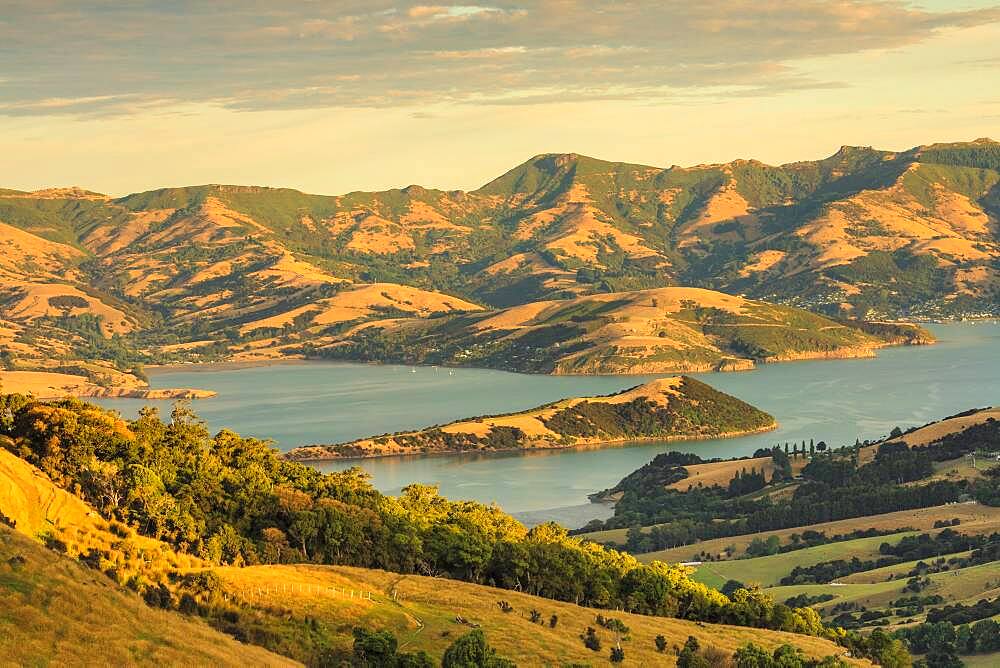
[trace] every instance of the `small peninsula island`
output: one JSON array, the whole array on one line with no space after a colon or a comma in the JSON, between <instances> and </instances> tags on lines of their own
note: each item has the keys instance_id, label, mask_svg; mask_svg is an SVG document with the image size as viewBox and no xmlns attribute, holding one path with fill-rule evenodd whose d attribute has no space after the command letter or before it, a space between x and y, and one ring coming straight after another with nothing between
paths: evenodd
<instances>
[{"instance_id":1,"label":"small peninsula island","mask_svg":"<svg viewBox=\"0 0 1000 668\"><path fill-rule=\"evenodd\" d=\"M556 449L642 440L693 440L736 436L771 430L778 426L773 417L742 401L688 376L675 376L654 380L611 395L565 399L525 411L501 415L471 418L421 430L378 436L340 444L296 447L284 455L290 460L309 461L419 454L504 451L538 449Z\"/></svg>"}]
</instances>

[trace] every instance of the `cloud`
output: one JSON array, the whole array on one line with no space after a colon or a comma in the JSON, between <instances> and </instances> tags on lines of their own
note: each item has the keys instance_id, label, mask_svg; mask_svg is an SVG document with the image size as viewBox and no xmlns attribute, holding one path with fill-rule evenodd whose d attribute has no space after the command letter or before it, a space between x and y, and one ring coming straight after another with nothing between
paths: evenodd
<instances>
[{"instance_id":1,"label":"cloud","mask_svg":"<svg viewBox=\"0 0 1000 668\"><path fill-rule=\"evenodd\" d=\"M1000 8L932 13L898 1L868 0L620 0L495 0L487 3L421 4L375 0L340 0L335 3L289 3L261 0L176 1L49 0L35 3L7 3L0 27L0 69L6 79L0 87L0 114L126 114L166 103L208 103L241 110L422 105L432 101L471 104L531 104L554 100L594 99L681 100L700 95L777 95L790 90L842 86L848 83L810 77L798 64L806 60L916 44L943 30L1000 22Z\"/></svg>"}]
</instances>

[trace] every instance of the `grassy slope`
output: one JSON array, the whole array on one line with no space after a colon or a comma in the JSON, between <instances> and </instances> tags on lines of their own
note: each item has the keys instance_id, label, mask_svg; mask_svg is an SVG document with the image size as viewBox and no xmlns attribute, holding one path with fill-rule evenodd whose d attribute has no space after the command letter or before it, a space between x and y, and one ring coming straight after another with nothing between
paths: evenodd
<instances>
[{"instance_id":1,"label":"grassy slope","mask_svg":"<svg viewBox=\"0 0 1000 668\"><path fill-rule=\"evenodd\" d=\"M69 542L70 555L87 546L99 547L121 542L86 503L58 488L33 467L0 448L0 510L17 522L18 531L0 528L0 652L20 663L36 659L90 665L127 664L215 664L286 665L285 659L239 643L179 614L150 609L134 594L115 585L112 580L42 546L34 537L53 534ZM602 630L605 648L599 656L584 648L578 637L594 620L599 611L514 592L438 578L407 576L366 569L302 565L212 568L224 581L230 594L257 612L256 621L280 634L288 625L306 624L306 617L321 619L337 630L343 652L350 653L352 626L393 630L409 650L425 649L437 656L469 627L455 623L456 615L482 625L494 646L523 665L604 659L612 639ZM789 641L816 657L840 652L833 643L807 636L618 613L634 631L626 645L627 665L648 665L671 660L655 653L653 639L660 633L679 646L690 635L730 651L749 640L772 647ZM162 566L181 571L202 570L206 565L195 559L177 555L158 542L131 535L130 540ZM530 609L538 609L546 620L555 613L561 619L555 630L531 623L526 617ZM328 592L327 587L374 592L374 603ZM516 612L503 614L495 603L508 599ZM15 569L8 560L17 553L27 562ZM395 588L398 602L388 601Z\"/></svg>"},{"instance_id":2,"label":"grassy slope","mask_svg":"<svg viewBox=\"0 0 1000 668\"><path fill-rule=\"evenodd\" d=\"M736 546L739 555L755 537L767 538L772 535L785 539L792 534L808 530L823 531L830 535L847 533L854 530L870 528L887 529L910 527L920 530L931 529L936 521L957 518L961 520L961 531L993 531L1000 520L1000 509L973 503L966 503L903 511L868 517L846 519L832 522L711 540L638 556L642 560L661 560L670 562L687 561L696 553L704 550L710 553L720 553L729 545ZM582 536L598 542L624 544L627 529L616 529L585 534Z\"/></svg>"},{"instance_id":3,"label":"grassy slope","mask_svg":"<svg viewBox=\"0 0 1000 668\"><path fill-rule=\"evenodd\" d=\"M902 579L873 583L854 583L838 585L828 584L812 584L770 587L766 591L779 601L804 593L809 595L830 594L836 598L820 605L824 608L841 603L851 602L870 608L884 607L891 601L904 596L913 595L903 592L907 580ZM992 562L971 567L929 575L932 584L920 595L941 594L948 604L959 602L973 602L982 598L992 598L1000 594L1000 562Z\"/></svg>"},{"instance_id":4,"label":"grassy slope","mask_svg":"<svg viewBox=\"0 0 1000 668\"><path fill-rule=\"evenodd\" d=\"M564 301L539 303L492 312L441 317L428 321L385 321L350 330L318 350L320 354L336 358L491 367L518 371L569 374L634 374L746 369L761 361L873 356L876 348L890 344L930 342L934 338L918 327L905 327L903 333L869 332L797 308L766 303L697 288L663 288L590 296Z\"/></svg>"},{"instance_id":5,"label":"grassy slope","mask_svg":"<svg viewBox=\"0 0 1000 668\"><path fill-rule=\"evenodd\" d=\"M612 635L595 624L596 610L489 587L420 576L404 576L380 571L342 567L296 566L265 566L240 569L216 569L234 595L259 588L272 591L255 600L255 604L287 611L296 618L304 616L335 620L349 630L351 624L393 630L405 650L425 650L437 657L456 638L469 630L469 626L456 622L456 616L481 626L493 646L520 665L559 665L569 662L604 662L613 643ZM843 652L829 641L784 633L611 612L631 628L631 639L623 644L626 654L625 666L673 665L673 656L657 654L653 638L662 633L671 645L681 645L690 634L703 643L731 651L748 640L771 647L787 642L798 646L814 657ZM585 648L579 637L589 625L598 628L604 647L599 654ZM560 618L555 629L530 622L529 613L536 608L547 622L553 613ZM373 592L373 602L353 600L342 592L343 588ZM504 599L514 607L513 612L503 613L496 604ZM331 594L327 588L336 587L338 594ZM390 597L395 589L396 602Z\"/></svg>"},{"instance_id":6,"label":"grassy slope","mask_svg":"<svg viewBox=\"0 0 1000 668\"><path fill-rule=\"evenodd\" d=\"M879 546L883 543L895 544L905 536L914 534L908 531L890 536L877 536L827 544L786 553L748 559L741 559L718 562L708 562L699 567L694 578L713 586L719 586L729 579L736 579L746 583L756 583L765 587L776 586L781 578L789 574L792 569L798 566L809 566L822 562L840 559L849 560L855 557L863 560L876 559L879 555Z\"/></svg>"},{"instance_id":7,"label":"grassy slope","mask_svg":"<svg viewBox=\"0 0 1000 668\"><path fill-rule=\"evenodd\" d=\"M17 532L0 525L0 654L5 665L68 665L91 666L126 665L162 665L273 666L296 665L290 661L259 648L242 644L210 628L198 620L150 608L132 593L118 588L104 575L79 565L75 560L56 554Z\"/></svg>"}]
</instances>

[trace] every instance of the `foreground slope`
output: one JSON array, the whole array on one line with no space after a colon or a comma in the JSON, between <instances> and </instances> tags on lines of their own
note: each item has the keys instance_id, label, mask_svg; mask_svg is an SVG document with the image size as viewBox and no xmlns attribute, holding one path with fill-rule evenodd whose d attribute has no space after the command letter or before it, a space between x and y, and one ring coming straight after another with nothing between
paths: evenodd
<instances>
[{"instance_id":1,"label":"foreground slope","mask_svg":"<svg viewBox=\"0 0 1000 668\"><path fill-rule=\"evenodd\" d=\"M413 432L363 439L338 445L298 447L286 454L289 458L301 461L347 457L368 457L411 454L542 448L562 448L641 439L684 440L734 436L773 429L777 426L772 416L690 377L673 377L655 380L612 395L561 400L535 409L504 415L475 418Z\"/></svg>"},{"instance_id":2,"label":"foreground slope","mask_svg":"<svg viewBox=\"0 0 1000 668\"><path fill-rule=\"evenodd\" d=\"M207 491L213 512L258 489L253 508L278 514L265 521L260 543L249 529L244 540L230 529L228 549L243 550L250 558L211 552L215 539L202 543L205 559L181 553L117 520L106 520L78 496L56 486L47 474L8 451L31 453L38 444L20 434L21 428L49 430L42 465L64 485L92 496L103 487L101 474L114 472L76 437L97 437L91 444L124 444L140 426L79 402L65 401L57 405L34 403L15 410L13 438L0 443L0 518L21 533L0 526L0 642L7 655L20 662L39 657L85 664L131 663L280 665L284 662L262 652L254 653L180 614L145 609L134 589L152 604L201 616L216 629L315 665L332 665L350 656L353 626L396 633L406 650L426 649L437 655L475 624L487 630L492 642L526 666L551 657L553 661L597 659L577 636L589 626L596 625L607 650L613 638L597 623L598 610L515 591L443 578L399 574L368 568L297 564L323 555L299 528L309 526L311 496L287 485L299 478L304 489L328 486L363 504L368 492L352 472L323 477L311 469L266 456L259 443L223 431L212 441L195 423L176 421L167 427L146 419L147 434L165 430L147 452L169 467L171 455L201 458L190 470L210 472L228 467L208 452L231 452L246 470L227 465L241 480L238 489L225 490L200 480L193 486ZM395 559L418 559L414 565L432 573L447 573L444 561L431 558L426 549L441 549L443 559L453 560L486 516L492 516L510 530L509 540L486 549L516 548L525 530L495 509L468 503L451 503L416 485L398 499L383 498L384 506L363 507L326 497L318 505L327 515L320 534L339 559L351 558L343 551L359 550L359 561L378 564ZM727 653L749 640L771 647L790 642L815 657L843 653L834 643L815 637L769 630L612 612L633 629L625 649L642 663L659 662L652 638L661 634L678 646L691 634ZM529 561L540 559L539 570L525 571L524 586L548 595L567 582L579 592L584 580L573 575L557 541L566 539L557 526L533 532L538 551L521 542ZM721 605L733 605L724 597L687 580L688 570L659 564L656 569L632 568L631 577L662 575L665 588L693 586L676 604L699 605L698 591ZM139 529L151 526L142 516L152 505L138 503L125 514ZM261 559L292 562L284 565L214 566L207 559L235 564ZM384 520L396 529L381 543L369 542ZM399 525L408 512L428 530L418 533ZM653 587L651 604L669 606L670 592ZM500 553L490 570L497 577L514 562ZM616 585L599 569L587 571L602 588ZM73 483L71 462L85 462L86 476ZM154 480L150 464L128 467L147 481ZM295 512L287 534L270 523ZM146 495L164 487L140 485L125 496ZM94 497L106 511L117 506L107 493ZM596 546L581 546L573 555L602 555ZM789 624L806 624L810 620L786 609ZM284 480L274 494L262 491L267 480ZM545 614L546 627L530 621L530 610ZM63 461L62 445L75 442L73 458ZM608 555L621 566L635 565L628 556ZM189 550L189 533L177 542L177 550ZM189 471L170 482L170 489L190 476ZM245 485L243 475L252 475L257 485ZM113 475L102 480L112 485L122 477ZM640 609L642 601L629 600L629 608ZM658 614L680 614L677 606ZM155 507L170 508L162 497Z\"/></svg>"},{"instance_id":3,"label":"foreground slope","mask_svg":"<svg viewBox=\"0 0 1000 668\"><path fill-rule=\"evenodd\" d=\"M494 648L521 666L584 664L603 665L616 637L595 621L599 614L621 619L630 630L628 640L621 642L626 654L625 666L674 665L676 658L669 649L666 654L657 653L654 638L663 634L669 647L682 646L689 635L697 638L701 644L732 653L741 644L752 642L772 649L785 642L801 648L811 657L843 656L845 650L828 640L774 631L598 610L490 587L415 575L403 575L370 569L297 565L214 569L231 595L245 597L248 605L285 610L295 619L307 617L348 627L355 624L372 629L385 629L394 633L405 651L424 650L439 657L452 641L475 626L482 628ZM595 627L604 647L599 653L587 649L580 638L588 627ZM530 621L531 611L538 611L541 623ZM350 591L365 593L365 599L351 597ZM870 665L867 661L847 660L853 665ZM507 613L498 604L503 600L511 606ZM348 651L349 635L342 638L344 651ZM550 620L554 614L557 618L554 628Z\"/></svg>"},{"instance_id":4,"label":"foreground slope","mask_svg":"<svg viewBox=\"0 0 1000 668\"><path fill-rule=\"evenodd\" d=\"M292 666L298 664L260 648L243 644L195 619L149 607L135 595L119 588L103 574L83 567L74 560L57 554L15 531L0 524L0 653L5 663L16 665L79 665L83 666L144 665Z\"/></svg>"}]
</instances>

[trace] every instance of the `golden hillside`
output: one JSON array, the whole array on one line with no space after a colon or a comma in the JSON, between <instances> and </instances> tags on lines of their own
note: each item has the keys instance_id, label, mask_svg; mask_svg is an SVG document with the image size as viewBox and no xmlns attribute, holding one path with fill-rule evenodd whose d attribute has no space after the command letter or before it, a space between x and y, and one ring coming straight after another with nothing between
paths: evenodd
<instances>
[{"instance_id":1,"label":"golden hillside","mask_svg":"<svg viewBox=\"0 0 1000 668\"><path fill-rule=\"evenodd\" d=\"M566 374L639 374L751 369L758 362L874 356L876 348L895 344L930 343L934 338L917 326L836 321L802 310L698 288L661 288L638 291L593 295L560 301L541 301L496 311L443 317L428 320L396 319L367 322L328 339L314 339L314 353L338 359L365 359L409 363L481 366L521 371Z\"/></svg>"},{"instance_id":2,"label":"golden hillside","mask_svg":"<svg viewBox=\"0 0 1000 668\"><path fill-rule=\"evenodd\" d=\"M74 559L58 555L14 531L0 524L0 652L6 665L34 665L38 664L92 666L126 665L149 666L182 665L245 666L290 666L299 664L257 647L243 644L211 628L203 622L166 611L150 608L135 595L119 588L102 574L79 565Z\"/></svg>"}]
</instances>

